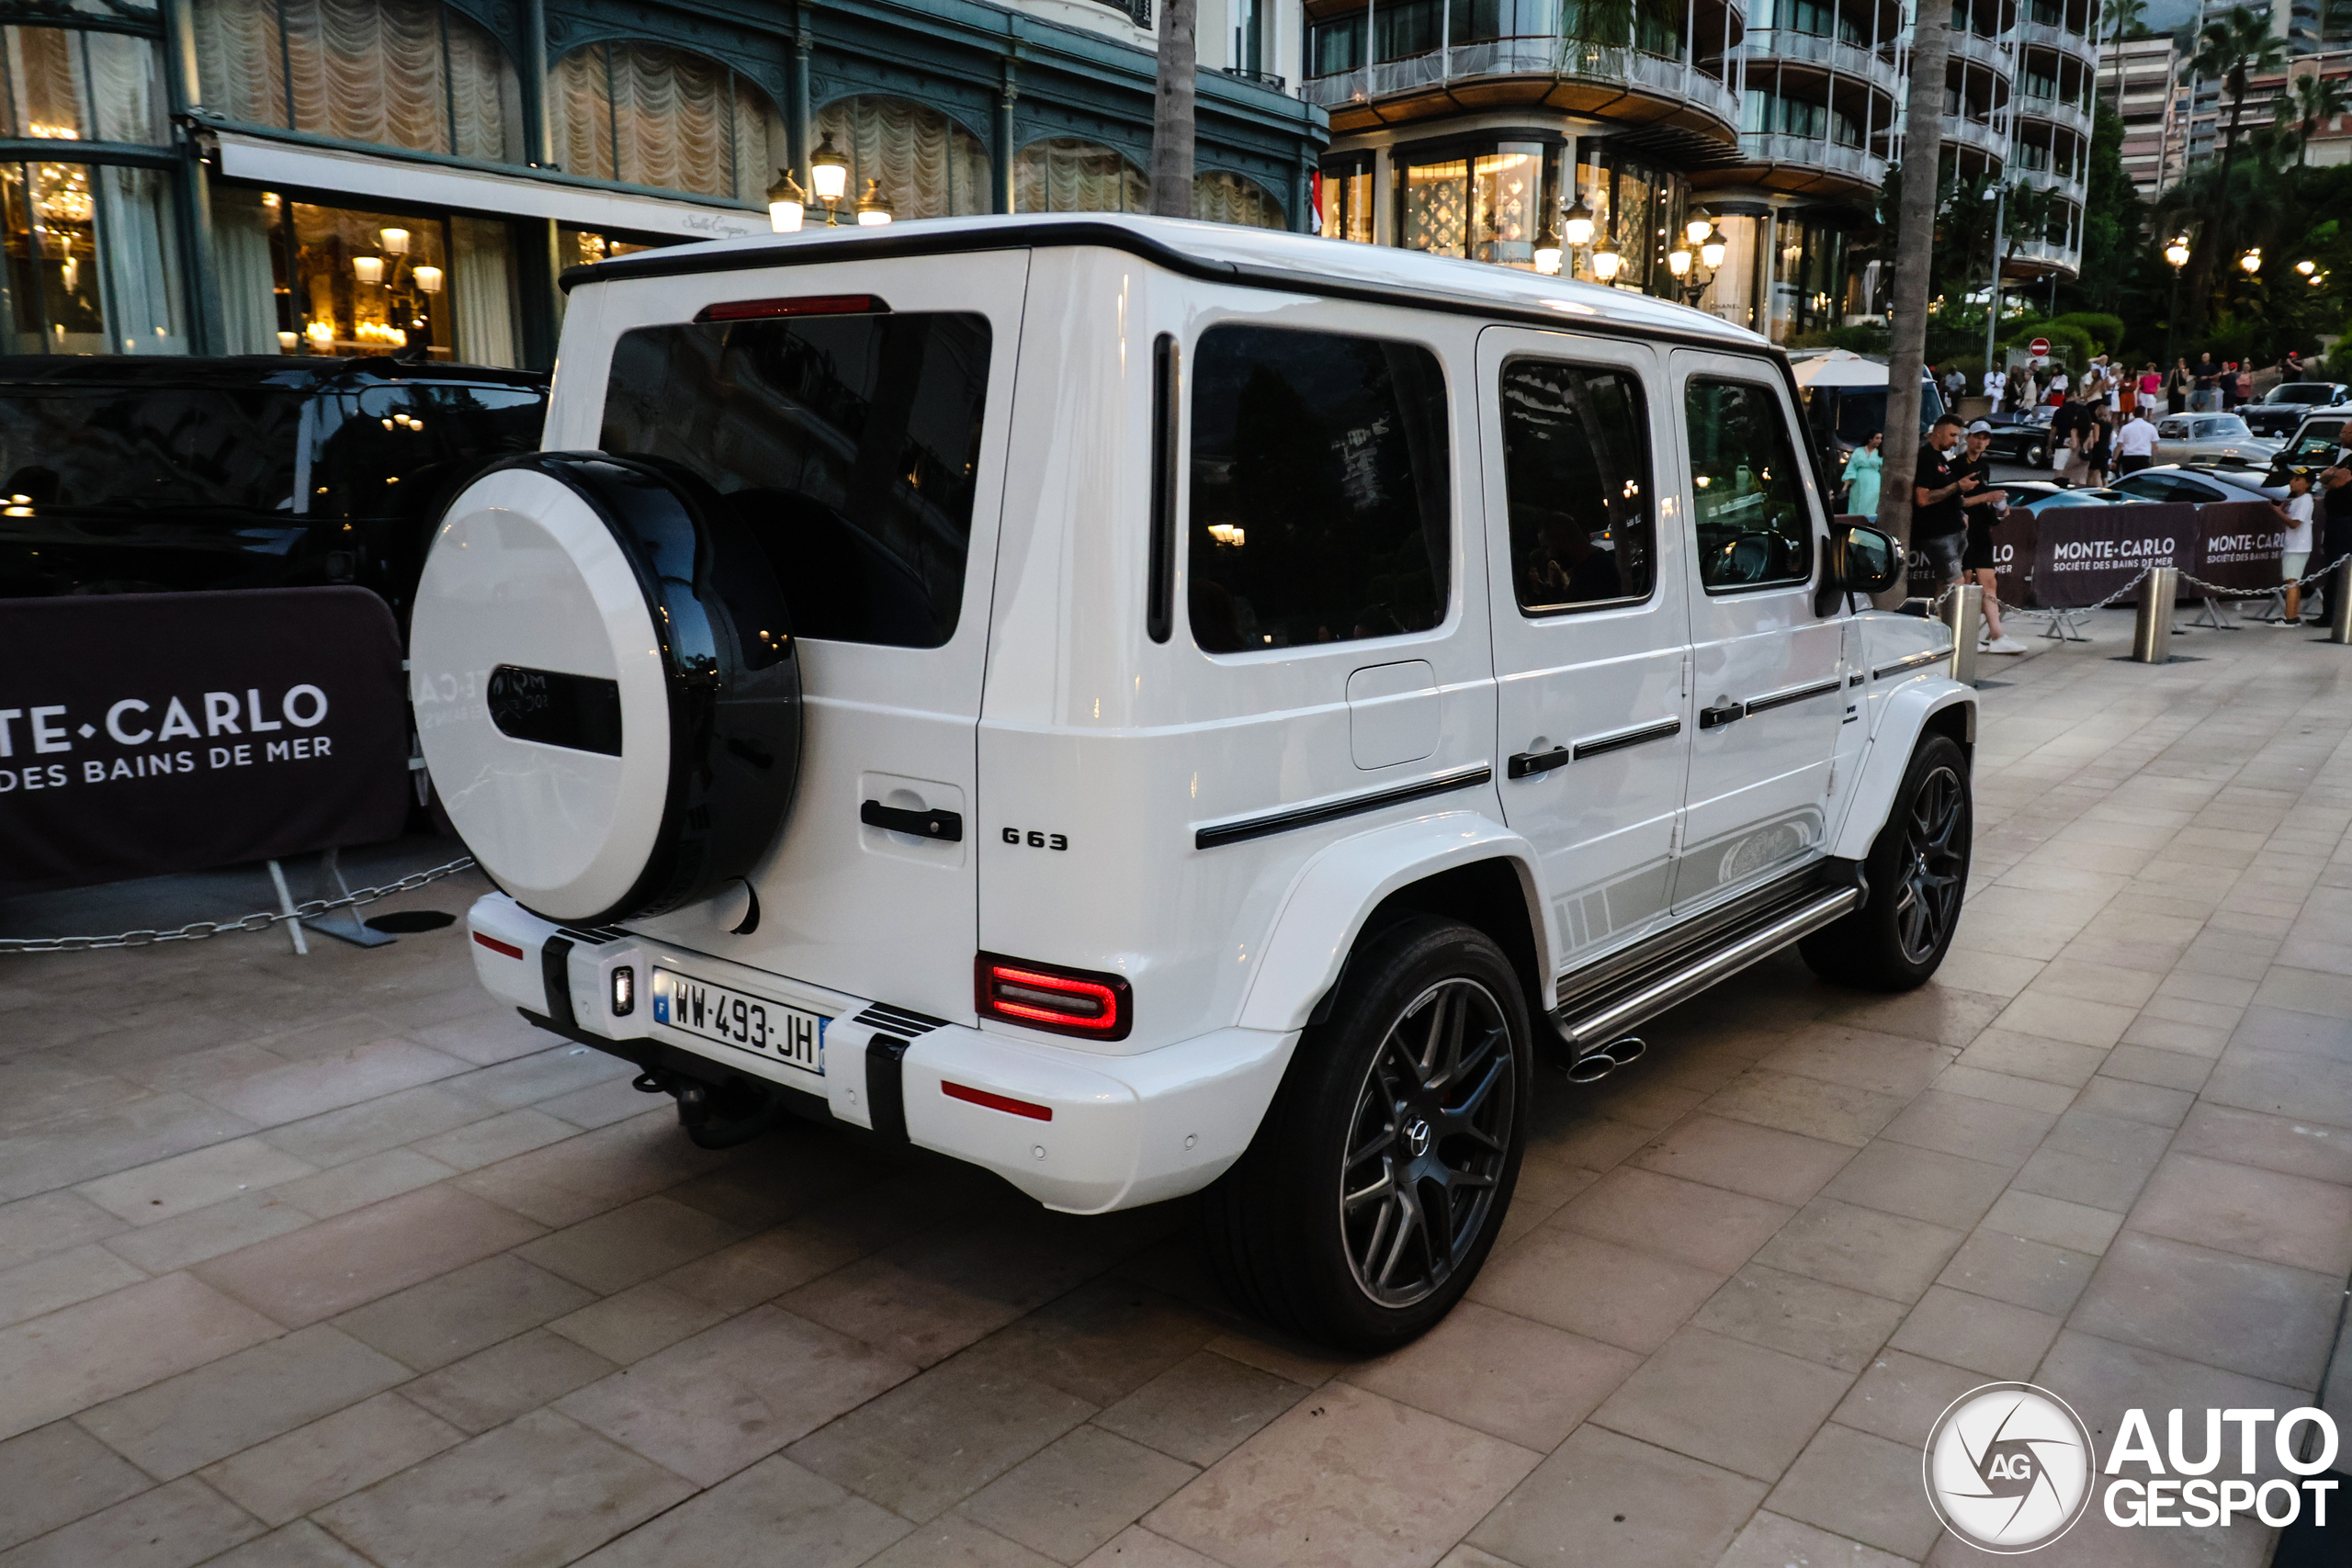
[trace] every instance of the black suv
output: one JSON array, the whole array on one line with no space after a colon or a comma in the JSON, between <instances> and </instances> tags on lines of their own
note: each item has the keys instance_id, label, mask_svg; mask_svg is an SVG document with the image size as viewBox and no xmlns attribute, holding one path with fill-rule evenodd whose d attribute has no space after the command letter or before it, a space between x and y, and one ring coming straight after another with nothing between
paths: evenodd
<instances>
[{"instance_id":1,"label":"black suv","mask_svg":"<svg viewBox=\"0 0 2352 1568\"><path fill-rule=\"evenodd\" d=\"M381 594L404 626L432 528L445 502L487 463L539 446L548 378L536 373L383 358L0 356L0 598L357 582Z\"/></svg>"}]
</instances>

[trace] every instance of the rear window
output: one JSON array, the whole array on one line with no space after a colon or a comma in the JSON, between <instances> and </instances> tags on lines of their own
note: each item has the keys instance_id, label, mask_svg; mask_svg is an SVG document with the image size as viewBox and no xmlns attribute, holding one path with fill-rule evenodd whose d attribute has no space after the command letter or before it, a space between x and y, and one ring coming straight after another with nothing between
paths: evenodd
<instances>
[{"instance_id":1,"label":"rear window","mask_svg":"<svg viewBox=\"0 0 2352 1568\"><path fill-rule=\"evenodd\" d=\"M317 401L311 513L334 518L398 517L438 510L473 474L503 457L538 449L544 416L544 396L535 389L458 383L412 383L366 388L321 397Z\"/></svg>"},{"instance_id":2,"label":"rear window","mask_svg":"<svg viewBox=\"0 0 2352 1568\"><path fill-rule=\"evenodd\" d=\"M941 647L954 637L962 602L990 350L990 328L984 315L944 312L828 316L648 327L623 333L614 353L599 443L607 453L645 457L683 471L760 542L784 587L795 636L907 647Z\"/></svg>"},{"instance_id":3,"label":"rear window","mask_svg":"<svg viewBox=\"0 0 2352 1568\"><path fill-rule=\"evenodd\" d=\"M2291 459L2332 458L2339 445L2344 426L2334 423L2323 423L2303 432L2284 456Z\"/></svg>"},{"instance_id":4,"label":"rear window","mask_svg":"<svg viewBox=\"0 0 2352 1568\"><path fill-rule=\"evenodd\" d=\"M1190 618L1197 646L1215 653L1369 638L1427 630L1443 620L1450 590L1450 434L1442 370L1430 350L1409 343L1296 330L1227 324L1204 332L1194 352L1188 566Z\"/></svg>"},{"instance_id":5,"label":"rear window","mask_svg":"<svg viewBox=\"0 0 2352 1568\"><path fill-rule=\"evenodd\" d=\"M0 486L11 504L96 510L185 512L210 507L293 513L302 394L277 389L91 388L65 389L0 389Z\"/></svg>"}]
</instances>

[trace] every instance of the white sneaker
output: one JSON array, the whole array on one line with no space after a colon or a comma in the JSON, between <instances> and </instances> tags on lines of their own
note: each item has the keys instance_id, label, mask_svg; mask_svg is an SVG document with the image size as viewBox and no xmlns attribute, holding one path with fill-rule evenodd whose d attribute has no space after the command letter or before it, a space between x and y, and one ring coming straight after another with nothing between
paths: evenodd
<instances>
[{"instance_id":1,"label":"white sneaker","mask_svg":"<svg viewBox=\"0 0 2352 1568\"><path fill-rule=\"evenodd\" d=\"M1992 640L1980 640L1978 652L2004 655L2021 654L2027 650L2026 645L2011 637L2005 635L1999 638Z\"/></svg>"}]
</instances>

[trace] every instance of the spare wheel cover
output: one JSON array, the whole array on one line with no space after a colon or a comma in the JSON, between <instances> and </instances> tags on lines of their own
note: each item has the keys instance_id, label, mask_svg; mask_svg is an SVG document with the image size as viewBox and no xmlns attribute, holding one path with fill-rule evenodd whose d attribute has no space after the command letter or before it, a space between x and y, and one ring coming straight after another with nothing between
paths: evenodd
<instances>
[{"instance_id":1,"label":"spare wheel cover","mask_svg":"<svg viewBox=\"0 0 2352 1568\"><path fill-rule=\"evenodd\" d=\"M412 684L425 761L453 823L492 879L530 910L556 921L592 925L664 911L711 895L745 874L775 840L789 809L800 755L800 691L796 652L770 561L717 496L690 477L642 461L592 453L531 453L484 470L451 502L435 533L412 618Z\"/></svg>"}]
</instances>

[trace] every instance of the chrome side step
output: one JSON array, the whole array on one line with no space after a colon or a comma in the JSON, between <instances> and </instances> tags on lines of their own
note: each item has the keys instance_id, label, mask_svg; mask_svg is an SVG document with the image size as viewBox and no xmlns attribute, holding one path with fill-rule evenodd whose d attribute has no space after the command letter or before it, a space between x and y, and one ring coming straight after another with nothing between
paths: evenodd
<instances>
[{"instance_id":1,"label":"chrome side step","mask_svg":"<svg viewBox=\"0 0 2352 1568\"><path fill-rule=\"evenodd\" d=\"M1632 977L1629 986L1612 987L1600 997L1579 998L1550 1017L1574 1057L1623 1039L1633 1028L1850 912L1865 897L1860 887L1844 886L1824 891L1743 933L1736 929L1729 942L1689 956L1663 972Z\"/></svg>"}]
</instances>

